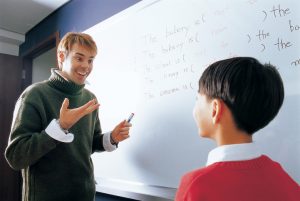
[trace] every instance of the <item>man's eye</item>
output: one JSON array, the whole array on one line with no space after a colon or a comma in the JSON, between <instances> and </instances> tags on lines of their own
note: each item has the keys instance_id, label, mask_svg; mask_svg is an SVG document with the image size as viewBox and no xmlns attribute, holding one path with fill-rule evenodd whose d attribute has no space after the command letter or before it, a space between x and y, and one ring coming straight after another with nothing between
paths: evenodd
<instances>
[{"instance_id":1,"label":"man's eye","mask_svg":"<svg viewBox=\"0 0 300 201\"><path fill-rule=\"evenodd\" d=\"M91 64L93 63L93 60L88 60L88 63Z\"/></svg>"}]
</instances>

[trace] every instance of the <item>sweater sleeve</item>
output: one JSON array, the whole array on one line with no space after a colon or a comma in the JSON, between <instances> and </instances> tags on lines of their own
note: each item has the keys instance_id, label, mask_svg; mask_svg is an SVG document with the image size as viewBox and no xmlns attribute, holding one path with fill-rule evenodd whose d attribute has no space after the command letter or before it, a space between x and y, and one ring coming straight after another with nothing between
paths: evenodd
<instances>
[{"instance_id":1,"label":"sweater sleeve","mask_svg":"<svg viewBox=\"0 0 300 201\"><path fill-rule=\"evenodd\" d=\"M98 110L94 112L96 112L95 124L93 140L92 150L93 154L95 152L100 152L105 151L104 144L103 146L103 142L104 138L103 140L104 135L102 133L100 122L98 114Z\"/></svg>"},{"instance_id":2,"label":"sweater sleeve","mask_svg":"<svg viewBox=\"0 0 300 201\"><path fill-rule=\"evenodd\" d=\"M5 157L9 164L12 168L17 170L25 168L35 163L42 157L50 151L55 148L58 142L49 136L42 127L42 120L38 109L32 104L28 102L25 102L23 98L19 98L16 104L14 113L12 126L7 148L6 147L5 153Z\"/></svg>"}]
</instances>

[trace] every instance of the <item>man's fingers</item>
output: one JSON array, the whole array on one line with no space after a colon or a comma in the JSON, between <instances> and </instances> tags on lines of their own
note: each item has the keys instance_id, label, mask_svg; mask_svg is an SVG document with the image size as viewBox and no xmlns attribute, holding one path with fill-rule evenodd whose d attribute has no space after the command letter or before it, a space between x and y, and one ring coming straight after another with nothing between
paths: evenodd
<instances>
[{"instance_id":1,"label":"man's fingers","mask_svg":"<svg viewBox=\"0 0 300 201\"><path fill-rule=\"evenodd\" d=\"M65 98L62 104L60 111L66 111L67 110L69 105L69 101L68 98Z\"/></svg>"},{"instance_id":2,"label":"man's fingers","mask_svg":"<svg viewBox=\"0 0 300 201\"><path fill-rule=\"evenodd\" d=\"M126 122L126 120L124 120L120 122L116 127L117 129L121 129L124 125Z\"/></svg>"},{"instance_id":3,"label":"man's fingers","mask_svg":"<svg viewBox=\"0 0 300 201\"><path fill-rule=\"evenodd\" d=\"M99 102L98 104L94 98L93 100L91 100L85 104L78 108L79 111L85 115L90 113L97 109L97 107L98 109L100 105Z\"/></svg>"},{"instance_id":4,"label":"man's fingers","mask_svg":"<svg viewBox=\"0 0 300 201\"><path fill-rule=\"evenodd\" d=\"M132 127L132 124L127 122L126 120L123 125L123 127L129 127L127 128Z\"/></svg>"},{"instance_id":5,"label":"man's fingers","mask_svg":"<svg viewBox=\"0 0 300 201\"><path fill-rule=\"evenodd\" d=\"M121 142L122 141L130 137L129 135L123 135L122 138Z\"/></svg>"},{"instance_id":6,"label":"man's fingers","mask_svg":"<svg viewBox=\"0 0 300 201\"><path fill-rule=\"evenodd\" d=\"M78 108L80 110L85 110L92 105L96 104L95 103L95 100L94 99L87 102L87 103Z\"/></svg>"},{"instance_id":7,"label":"man's fingers","mask_svg":"<svg viewBox=\"0 0 300 201\"><path fill-rule=\"evenodd\" d=\"M93 111L99 107L101 105L98 103L97 102L94 98L92 101L91 99L91 103L89 107L87 108Z\"/></svg>"},{"instance_id":8,"label":"man's fingers","mask_svg":"<svg viewBox=\"0 0 300 201\"><path fill-rule=\"evenodd\" d=\"M122 134L128 134L130 129L129 127L122 127L121 129L120 127L119 133Z\"/></svg>"},{"instance_id":9,"label":"man's fingers","mask_svg":"<svg viewBox=\"0 0 300 201\"><path fill-rule=\"evenodd\" d=\"M88 108L85 109L85 114L88 114L99 108L100 104L98 102L97 104L95 100L93 103L92 101L92 105L91 103Z\"/></svg>"}]
</instances>

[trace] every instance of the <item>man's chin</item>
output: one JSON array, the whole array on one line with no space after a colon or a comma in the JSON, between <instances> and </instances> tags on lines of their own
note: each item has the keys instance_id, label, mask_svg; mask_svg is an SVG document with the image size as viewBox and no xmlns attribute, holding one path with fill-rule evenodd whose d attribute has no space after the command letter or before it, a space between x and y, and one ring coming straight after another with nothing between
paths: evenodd
<instances>
[{"instance_id":1,"label":"man's chin","mask_svg":"<svg viewBox=\"0 0 300 201\"><path fill-rule=\"evenodd\" d=\"M82 79L77 79L72 81L79 85L84 85L86 80L86 78Z\"/></svg>"}]
</instances>

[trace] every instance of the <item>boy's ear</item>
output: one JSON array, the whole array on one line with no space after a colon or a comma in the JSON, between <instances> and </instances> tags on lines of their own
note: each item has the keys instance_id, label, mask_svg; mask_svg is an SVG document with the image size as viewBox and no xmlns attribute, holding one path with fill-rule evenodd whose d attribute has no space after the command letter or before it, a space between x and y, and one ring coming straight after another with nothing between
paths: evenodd
<instances>
[{"instance_id":1,"label":"boy's ear","mask_svg":"<svg viewBox=\"0 0 300 201\"><path fill-rule=\"evenodd\" d=\"M224 105L223 105L224 103L219 99L213 99L212 102L212 116L213 124L219 123L220 119L221 119Z\"/></svg>"}]
</instances>

